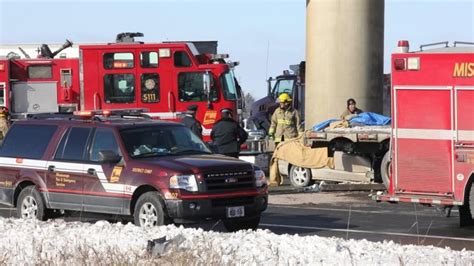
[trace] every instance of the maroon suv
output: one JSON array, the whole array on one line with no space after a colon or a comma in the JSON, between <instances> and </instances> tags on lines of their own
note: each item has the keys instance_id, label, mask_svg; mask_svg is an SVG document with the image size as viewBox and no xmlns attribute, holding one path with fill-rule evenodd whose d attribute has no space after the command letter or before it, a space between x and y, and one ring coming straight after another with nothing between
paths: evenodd
<instances>
[{"instance_id":1,"label":"maroon suv","mask_svg":"<svg viewBox=\"0 0 474 266\"><path fill-rule=\"evenodd\" d=\"M15 122L6 136L0 150L0 202L17 208L18 217L46 220L54 210L69 210L133 216L136 225L147 227L174 222L181 223L212 219L222 219L227 230L253 229L258 226L261 214L267 207L268 189L264 173L249 163L228 157L212 154L205 144L186 127L177 123L118 117L83 119L73 116L47 116L34 119Z\"/></svg>"}]
</instances>

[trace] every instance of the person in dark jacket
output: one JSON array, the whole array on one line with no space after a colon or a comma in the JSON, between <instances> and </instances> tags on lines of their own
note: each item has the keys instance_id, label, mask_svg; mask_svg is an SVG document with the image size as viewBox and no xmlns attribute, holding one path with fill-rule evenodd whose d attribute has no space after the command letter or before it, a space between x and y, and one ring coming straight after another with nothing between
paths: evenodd
<instances>
[{"instance_id":1,"label":"person in dark jacket","mask_svg":"<svg viewBox=\"0 0 474 266\"><path fill-rule=\"evenodd\" d=\"M240 150L240 145L244 143L247 140L248 136L247 132L232 118L232 112L229 108L225 108L221 110L221 114L222 118L213 126L211 133L211 138L213 142L217 149L217 152L224 155L233 157L238 158Z\"/></svg>"},{"instance_id":2,"label":"person in dark jacket","mask_svg":"<svg viewBox=\"0 0 474 266\"><path fill-rule=\"evenodd\" d=\"M195 134L201 139L202 139L202 126L201 124L195 117L197 110L197 105L192 105L188 106L187 111L184 115L185 116L181 119L181 123L182 123L186 126L191 129L191 131Z\"/></svg>"}]
</instances>

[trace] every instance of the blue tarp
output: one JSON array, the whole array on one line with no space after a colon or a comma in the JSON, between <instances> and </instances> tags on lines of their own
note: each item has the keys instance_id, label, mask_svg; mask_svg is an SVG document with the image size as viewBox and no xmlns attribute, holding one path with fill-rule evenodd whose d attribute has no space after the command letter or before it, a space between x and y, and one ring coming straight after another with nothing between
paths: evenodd
<instances>
[{"instance_id":1,"label":"blue tarp","mask_svg":"<svg viewBox=\"0 0 474 266\"><path fill-rule=\"evenodd\" d=\"M371 112L364 112L349 120L350 124L359 124L371 126L376 125L389 125L391 122L391 118L386 116Z\"/></svg>"},{"instance_id":2,"label":"blue tarp","mask_svg":"<svg viewBox=\"0 0 474 266\"><path fill-rule=\"evenodd\" d=\"M331 123L340 120L338 119L330 119L313 126L312 130L315 131L319 131L329 126L330 124Z\"/></svg>"},{"instance_id":3,"label":"blue tarp","mask_svg":"<svg viewBox=\"0 0 474 266\"><path fill-rule=\"evenodd\" d=\"M378 126L385 125L389 125L391 122L391 118L386 116L381 115L376 113L369 112L365 112L356 116L349 120L349 122L351 125L362 125L373 126L380 125ZM315 125L312 129L314 131L319 131L327 127L333 122L340 120L341 119L330 119Z\"/></svg>"}]
</instances>

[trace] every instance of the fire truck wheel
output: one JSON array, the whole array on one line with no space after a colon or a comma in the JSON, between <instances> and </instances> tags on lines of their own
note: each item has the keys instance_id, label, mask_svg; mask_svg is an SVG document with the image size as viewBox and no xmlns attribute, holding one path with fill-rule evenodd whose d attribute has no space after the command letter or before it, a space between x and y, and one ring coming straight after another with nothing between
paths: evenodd
<instances>
[{"instance_id":1,"label":"fire truck wheel","mask_svg":"<svg viewBox=\"0 0 474 266\"><path fill-rule=\"evenodd\" d=\"M17 203L17 214L18 218L27 219L37 219L43 221L48 218L48 212L46 208L45 204L41 195L35 186L28 186L21 191Z\"/></svg>"},{"instance_id":2,"label":"fire truck wheel","mask_svg":"<svg viewBox=\"0 0 474 266\"><path fill-rule=\"evenodd\" d=\"M163 204L158 193L154 191L143 193L140 197L139 197L134 210L134 221L135 225L142 227L146 227L150 228L156 226L165 225L165 216Z\"/></svg>"},{"instance_id":3,"label":"fire truck wheel","mask_svg":"<svg viewBox=\"0 0 474 266\"><path fill-rule=\"evenodd\" d=\"M390 185L390 178L389 180L390 174L390 168L391 162L390 155L390 151L387 151L384 156L381 163L381 175L384 186L385 184L386 189L388 189Z\"/></svg>"},{"instance_id":4,"label":"fire truck wheel","mask_svg":"<svg viewBox=\"0 0 474 266\"><path fill-rule=\"evenodd\" d=\"M241 230L248 230L248 229L252 230L256 230L258 227L260 220L260 214L259 216L251 218L244 219L236 218L227 219L223 220L224 227L225 227L228 232L235 232Z\"/></svg>"},{"instance_id":5,"label":"fire truck wheel","mask_svg":"<svg viewBox=\"0 0 474 266\"><path fill-rule=\"evenodd\" d=\"M289 176L290 181L292 185L292 186L300 188L301 187L305 187L311 185L313 181L312 178L311 171L309 168L305 168L293 165L292 165L290 169Z\"/></svg>"},{"instance_id":6,"label":"fire truck wheel","mask_svg":"<svg viewBox=\"0 0 474 266\"><path fill-rule=\"evenodd\" d=\"M474 182L472 179L468 184L469 188L466 192L464 204L465 205L459 206L460 224L461 227L474 225Z\"/></svg>"}]
</instances>

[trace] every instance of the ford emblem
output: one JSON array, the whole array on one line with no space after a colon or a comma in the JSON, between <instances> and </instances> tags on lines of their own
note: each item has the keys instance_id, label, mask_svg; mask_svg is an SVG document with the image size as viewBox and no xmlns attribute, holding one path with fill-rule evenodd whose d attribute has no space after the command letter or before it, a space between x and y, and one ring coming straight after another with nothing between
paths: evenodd
<instances>
[{"instance_id":1,"label":"ford emblem","mask_svg":"<svg viewBox=\"0 0 474 266\"><path fill-rule=\"evenodd\" d=\"M230 177L232 178L227 178L225 179L225 183L235 183L239 181L237 180L239 179L235 178Z\"/></svg>"}]
</instances>

